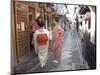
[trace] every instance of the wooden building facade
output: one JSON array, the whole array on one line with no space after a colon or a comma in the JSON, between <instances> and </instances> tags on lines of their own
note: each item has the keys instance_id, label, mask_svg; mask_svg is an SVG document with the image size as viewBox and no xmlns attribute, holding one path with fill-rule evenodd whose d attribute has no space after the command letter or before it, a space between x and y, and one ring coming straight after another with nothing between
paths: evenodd
<instances>
[{"instance_id":1,"label":"wooden building facade","mask_svg":"<svg viewBox=\"0 0 100 75\"><path fill-rule=\"evenodd\" d=\"M31 40L30 36L32 32L31 29L32 22L35 21L36 18L40 15L42 15L44 20L45 20L45 25L46 25L45 27L47 28L52 27L53 19L54 16L57 15L56 10L55 10L49 6L48 6L47 2L46 4L44 3L27 2L23 1L25 2L21 1L17 1L13 0L11 4L12 4L11 12L12 20L11 31L12 35L11 33L12 39L12 58L11 63L12 61L12 66L15 66L21 63L23 63L24 59L25 61L26 56L30 54L31 53L31 49L30 46Z\"/></svg>"}]
</instances>

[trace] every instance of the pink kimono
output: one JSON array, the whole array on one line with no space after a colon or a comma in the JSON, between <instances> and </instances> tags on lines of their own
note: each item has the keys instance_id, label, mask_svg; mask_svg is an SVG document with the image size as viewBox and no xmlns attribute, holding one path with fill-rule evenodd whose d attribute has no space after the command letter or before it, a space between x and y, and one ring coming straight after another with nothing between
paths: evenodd
<instances>
[{"instance_id":1,"label":"pink kimono","mask_svg":"<svg viewBox=\"0 0 100 75\"><path fill-rule=\"evenodd\" d=\"M38 22L33 22L32 25L32 32L35 32L38 28L39 30L39 27L37 23Z\"/></svg>"},{"instance_id":2,"label":"pink kimono","mask_svg":"<svg viewBox=\"0 0 100 75\"><path fill-rule=\"evenodd\" d=\"M31 44L34 46L34 33L38 28L39 30L39 27L37 23L38 22L33 22L32 25L32 32L33 32L32 36L33 36Z\"/></svg>"},{"instance_id":3,"label":"pink kimono","mask_svg":"<svg viewBox=\"0 0 100 75\"><path fill-rule=\"evenodd\" d=\"M58 60L60 63L61 55L61 50L63 42L63 38L64 34L63 30L59 24L56 24L53 29L53 44L52 48L54 49L52 49L55 57L57 61Z\"/></svg>"}]
</instances>

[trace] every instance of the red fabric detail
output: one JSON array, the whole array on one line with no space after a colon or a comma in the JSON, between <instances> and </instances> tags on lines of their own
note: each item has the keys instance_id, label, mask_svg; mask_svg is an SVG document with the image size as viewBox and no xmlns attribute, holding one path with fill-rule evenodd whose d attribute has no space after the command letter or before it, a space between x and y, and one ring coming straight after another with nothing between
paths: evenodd
<instances>
[{"instance_id":1,"label":"red fabric detail","mask_svg":"<svg viewBox=\"0 0 100 75\"><path fill-rule=\"evenodd\" d=\"M47 43L48 39L47 34L38 34L37 37L37 39L39 46L47 45Z\"/></svg>"}]
</instances>

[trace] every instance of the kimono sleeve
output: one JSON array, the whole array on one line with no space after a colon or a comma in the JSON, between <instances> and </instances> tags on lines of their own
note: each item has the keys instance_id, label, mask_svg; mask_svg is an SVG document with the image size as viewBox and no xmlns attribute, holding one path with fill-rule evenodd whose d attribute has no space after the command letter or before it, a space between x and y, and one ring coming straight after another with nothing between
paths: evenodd
<instances>
[{"instance_id":1,"label":"kimono sleeve","mask_svg":"<svg viewBox=\"0 0 100 75\"><path fill-rule=\"evenodd\" d=\"M49 41L50 39L50 35L49 31L45 29L44 33L48 34L47 35Z\"/></svg>"},{"instance_id":2,"label":"kimono sleeve","mask_svg":"<svg viewBox=\"0 0 100 75\"><path fill-rule=\"evenodd\" d=\"M37 32L35 32L34 35L34 44L36 55L38 52L38 46L36 38L37 38Z\"/></svg>"},{"instance_id":3,"label":"kimono sleeve","mask_svg":"<svg viewBox=\"0 0 100 75\"><path fill-rule=\"evenodd\" d=\"M50 29L49 34L49 40L52 40L52 31Z\"/></svg>"}]
</instances>

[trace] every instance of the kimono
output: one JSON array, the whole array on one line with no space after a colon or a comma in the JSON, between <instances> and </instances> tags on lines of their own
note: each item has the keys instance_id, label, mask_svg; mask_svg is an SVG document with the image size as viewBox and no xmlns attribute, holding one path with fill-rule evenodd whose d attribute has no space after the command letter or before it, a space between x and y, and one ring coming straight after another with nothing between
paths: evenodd
<instances>
[{"instance_id":1,"label":"kimono","mask_svg":"<svg viewBox=\"0 0 100 75\"><path fill-rule=\"evenodd\" d=\"M48 57L48 53L49 39L49 31L48 30L43 28L44 29L40 29L36 30L35 34L34 35L34 40L35 50L38 55L38 56L40 63L41 67L45 66L47 62ZM38 33L39 34L43 34L41 33L45 34L43 33L47 34L48 39L46 44L44 45L40 45L37 40Z\"/></svg>"},{"instance_id":2,"label":"kimono","mask_svg":"<svg viewBox=\"0 0 100 75\"><path fill-rule=\"evenodd\" d=\"M33 22L32 25L32 32L35 32L38 28L39 30L39 27L37 23L38 22Z\"/></svg>"},{"instance_id":3,"label":"kimono","mask_svg":"<svg viewBox=\"0 0 100 75\"><path fill-rule=\"evenodd\" d=\"M36 21L32 23L32 34L31 39L32 37L31 42L31 43L34 49L34 34L37 29L39 29L39 27Z\"/></svg>"},{"instance_id":4,"label":"kimono","mask_svg":"<svg viewBox=\"0 0 100 75\"><path fill-rule=\"evenodd\" d=\"M53 37L52 46L53 44L52 48L54 49L52 49L55 57L57 61L58 59L58 62L60 62L61 56L61 50L63 42L64 31L63 30L59 24L56 24L53 29Z\"/></svg>"}]
</instances>

